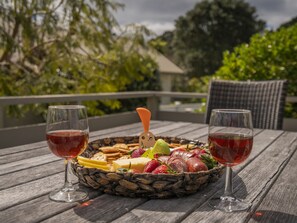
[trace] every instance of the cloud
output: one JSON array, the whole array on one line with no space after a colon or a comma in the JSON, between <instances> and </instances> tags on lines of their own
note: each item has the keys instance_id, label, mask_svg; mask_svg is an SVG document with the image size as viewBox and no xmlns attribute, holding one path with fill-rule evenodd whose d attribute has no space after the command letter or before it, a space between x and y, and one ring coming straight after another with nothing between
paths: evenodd
<instances>
[{"instance_id":1,"label":"cloud","mask_svg":"<svg viewBox=\"0 0 297 223\"><path fill-rule=\"evenodd\" d=\"M116 0L124 4L125 4L125 9L119 12L115 15L120 24L124 25L132 23L143 24L145 25L153 31L159 34L163 33L165 31L173 29L175 21L179 16L183 16L197 4L201 0ZM274 29L278 28L279 25L290 20L297 15L297 4L296 0L245 0L251 5L255 7L259 18L267 22L268 26Z\"/></svg>"},{"instance_id":2,"label":"cloud","mask_svg":"<svg viewBox=\"0 0 297 223\"><path fill-rule=\"evenodd\" d=\"M289 21L293 18L297 16L297 4L296 0L248 0L247 2L249 3L257 9L257 13L261 19L262 19L268 23L266 24L274 29L277 29L281 24Z\"/></svg>"},{"instance_id":3,"label":"cloud","mask_svg":"<svg viewBox=\"0 0 297 223\"><path fill-rule=\"evenodd\" d=\"M122 24L126 24L134 22L139 23L148 22L164 23L168 22L173 23L179 16L183 15L188 11L193 8L197 0L182 0L184 1L176 0L117 0L125 5L125 9L116 14L118 21Z\"/></svg>"},{"instance_id":4,"label":"cloud","mask_svg":"<svg viewBox=\"0 0 297 223\"><path fill-rule=\"evenodd\" d=\"M157 35L161 35L165 31L169 31L174 30L175 26L174 28L174 23L172 22L165 22L161 23L155 22L145 21L140 24L147 26L146 27L149 29L154 31Z\"/></svg>"}]
</instances>

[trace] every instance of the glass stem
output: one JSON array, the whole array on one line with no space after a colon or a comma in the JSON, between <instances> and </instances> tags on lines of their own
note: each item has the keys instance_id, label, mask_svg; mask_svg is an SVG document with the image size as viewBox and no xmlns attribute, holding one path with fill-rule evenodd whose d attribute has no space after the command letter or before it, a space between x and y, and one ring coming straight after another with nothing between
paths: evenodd
<instances>
[{"instance_id":1,"label":"glass stem","mask_svg":"<svg viewBox=\"0 0 297 223\"><path fill-rule=\"evenodd\" d=\"M225 185L223 197L232 197L233 195L232 179L232 168L227 166L226 168L226 172Z\"/></svg>"},{"instance_id":2,"label":"glass stem","mask_svg":"<svg viewBox=\"0 0 297 223\"><path fill-rule=\"evenodd\" d=\"M66 191L73 190L73 185L69 180L69 171L71 167L71 162L67 159L65 159L65 175L64 188Z\"/></svg>"}]
</instances>

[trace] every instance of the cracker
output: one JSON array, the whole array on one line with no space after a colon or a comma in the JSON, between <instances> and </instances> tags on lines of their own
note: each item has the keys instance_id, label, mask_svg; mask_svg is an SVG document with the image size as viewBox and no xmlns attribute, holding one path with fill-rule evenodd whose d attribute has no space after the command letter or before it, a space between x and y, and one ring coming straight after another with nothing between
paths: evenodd
<instances>
[{"instance_id":1,"label":"cracker","mask_svg":"<svg viewBox=\"0 0 297 223\"><path fill-rule=\"evenodd\" d=\"M106 155L102 152L99 152L95 154L94 153L93 157L90 158L93 160L97 160L106 161L107 159Z\"/></svg>"},{"instance_id":2,"label":"cracker","mask_svg":"<svg viewBox=\"0 0 297 223\"><path fill-rule=\"evenodd\" d=\"M107 158L116 157L120 157L121 153L120 155L120 152L115 152L117 153L107 153L105 154Z\"/></svg>"},{"instance_id":3,"label":"cracker","mask_svg":"<svg viewBox=\"0 0 297 223\"><path fill-rule=\"evenodd\" d=\"M139 143L130 143L132 144L127 144L128 147L134 147L139 146Z\"/></svg>"},{"instance_id":4,"label":"cracker","mask_svg":"<svg viewBox=\"0 0 297 223\"><path fill-rule=\"evenodd\" d=\"M118 150L123 149L128 150L128 148L127 144L116 144L112 147L116 148L120 149Z\"/></svg>"},{"instance_id":5,"label":"cracker","mask_svg":"<svg viewBox=\"0 0 297 223\"><path fill-rule=\"evenodd\" d=\"M124 154L128 154L130 151L131 150L119 149L119 152Z\"/></svg>"},{"instance_id":6,"label":"cracker","mask_svg":"<svg viewBox=\"0 0 297 223\"><path fill-rule=\"evenodd\" d=\"M102 152L107 154L108 153L115 153L119 151L118 148L107 146L106 147L102 147L98 149L102 151Z\"/></svg>"}]
</instances>

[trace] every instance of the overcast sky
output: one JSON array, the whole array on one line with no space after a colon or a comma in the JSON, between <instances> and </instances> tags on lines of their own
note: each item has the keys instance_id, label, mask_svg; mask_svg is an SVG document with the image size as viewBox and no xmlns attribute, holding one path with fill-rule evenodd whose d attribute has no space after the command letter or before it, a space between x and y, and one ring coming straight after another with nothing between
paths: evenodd
<instances>
[{"instance_id":1,"label":"overcast sky","mask_svg":"<svg viewBox=\"0 0 297 223\"><path fill-rule=\"evenodd\" d=\"M192 9L197 2L201 0L115 0L124 4L126 9L118 11L115 15L120 24L125 24L138 23L146 25L150 29L154 31L158 34L162 34L165 30L172 30L174 27L174 21L180 16L185 15L186 12ZM253 6L256 7L258 16L265 21L270 28L275 29L281 24L288 21L297 15L297 0L244 0Z\"/></svg>"}]
</instances>

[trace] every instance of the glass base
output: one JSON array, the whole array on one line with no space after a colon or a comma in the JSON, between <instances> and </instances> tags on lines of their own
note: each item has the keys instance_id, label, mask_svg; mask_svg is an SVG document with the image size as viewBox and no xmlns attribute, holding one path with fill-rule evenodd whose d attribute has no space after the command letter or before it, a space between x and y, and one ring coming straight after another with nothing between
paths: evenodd
<instances>
[{"instance_id":1,"label":"glass base","mask_svg":"<svg viewBox=\"0 0 297 223\"><path fill-rule=\"evenodd\" d=\"M62 189L57 189L53 191L49 194L49 198L54 201L61 202L66 202L68 203L72 202L81 201L88 197L88 193L84 191L80 190L77 190L73 188L60 188Z\"/></svg>"},{"instance_id":2,"label":"glass base","mask_svg":"<svg viewBox=\"0 0 297 223\"><path fill-rule=\"evenodd\" d=\"M227 197L220 196L222 197L211 198L213 199L209 200L209 204L212 208L220 210L226 212L230 212L243 211L248 209L251 205L250 203L247 203L241 200L234 197L226 196Z\"/></svg>"}]
</instances>

